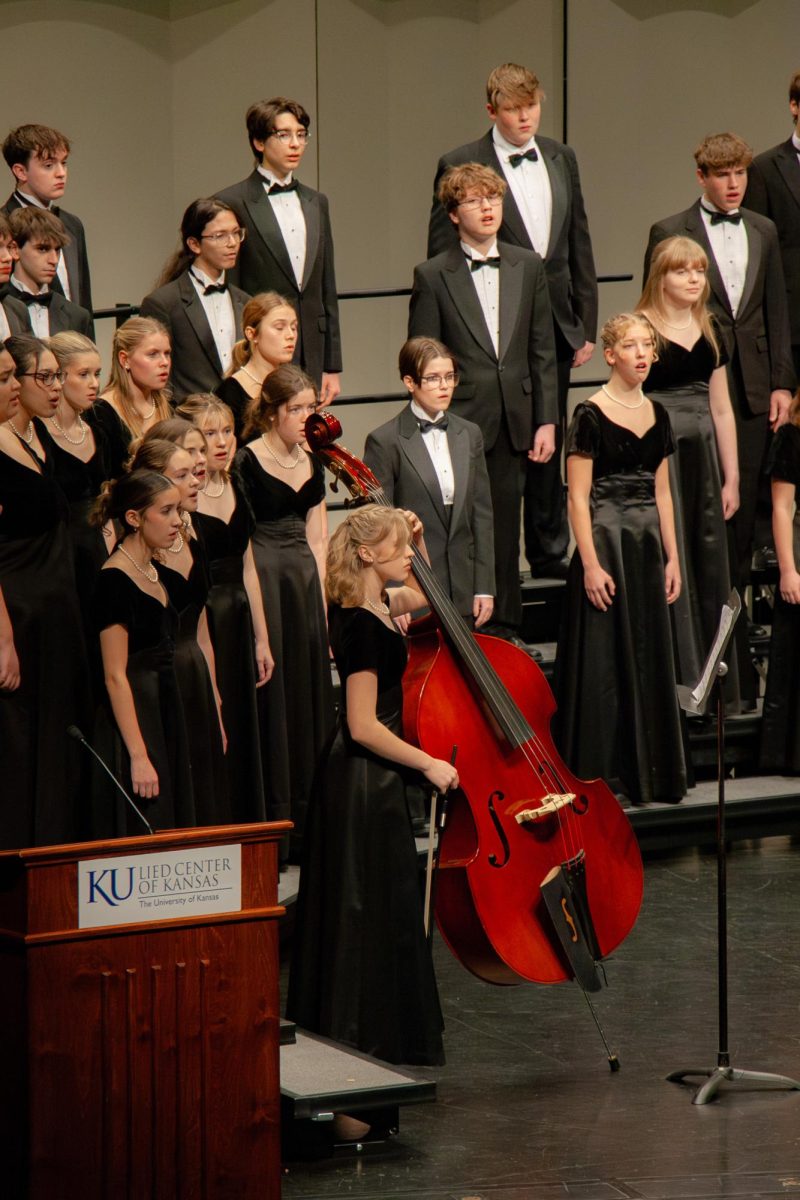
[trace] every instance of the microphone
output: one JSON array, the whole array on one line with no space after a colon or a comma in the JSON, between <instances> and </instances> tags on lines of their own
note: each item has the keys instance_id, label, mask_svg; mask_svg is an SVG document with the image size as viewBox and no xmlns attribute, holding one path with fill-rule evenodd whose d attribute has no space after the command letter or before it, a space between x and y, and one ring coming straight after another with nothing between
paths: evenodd
<instances>
[{"instance_id":1,"label":"microphone","mask_svg":"<svg viewBox=\"0 0 800 1200\"><path fill-rule=\"evenodd\" d=\"M83 745L92 755L111 779L126 801L146 827L149 834L153 835L155 832L147 819L106 763L86 739L80 729L74 725L68 725L66 731L69 736Z\"/></svg>"}]
</instances>

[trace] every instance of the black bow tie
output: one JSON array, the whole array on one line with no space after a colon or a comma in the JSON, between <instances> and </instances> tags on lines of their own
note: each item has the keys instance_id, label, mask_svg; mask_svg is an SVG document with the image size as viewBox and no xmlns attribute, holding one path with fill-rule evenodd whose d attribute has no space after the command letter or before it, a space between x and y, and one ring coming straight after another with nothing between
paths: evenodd
<instances>
[{"instance_id":1,"label":"black bow tie","mask_svg":"<svg viewBox=\"0 0 800 1200\"><path fill-rule=\"evenodd\" d=\"M53 293L49 291L45 293L36 295L26 292L14 287L13 295L27 305L30 306L35 304L47 307L51 305L53 297Z\"/></svg>"},{"instance_id":2,"label":"black bow tie","mask_svg":"<svg viewBox=\"0 0 800 1200\"><path fill-rule=\"evenodd\" d=\"M714 226L724 222L727 222L735 225L740 223L742 219L742 215L740 211L734 212L710 212L711 225Z\"/></svg>"},{"instance_id":3,"label":"black bow tie","mask_svg":"<svg viewBox=\"0 0 800 1200\"><path fill-rule=\"evenodd\" d=\"M533 162L537 162L539 157L537 150L533 147L523 153L510 154L508 161L513 168L519 167L522 162L526 160Z\"/></svg>"},{"instance_id":4,"label":"black bow tie","mask_svg":"<svg viewBox=\"0 0 800 1200\"><path fill-rule=\"evenodd\" d=\"M501 260L499 256L494 256L483 259L477 258L469 258L471 272L474 273L482 268L487 266L495 269L499 269Z\"/></svg>"},{"instance_id":5,"label":"black bow tie","mask_svg":"<svg viewBox=\"0 0 800 1200\"><path fill-rule=\"evenodd\" d=\"M228 285L225 283L220 283L216 284L210 284L204 287L203 295L208 296L216 293L223 294L228 292Z\"/></svg>"},{"instance_id":6,"label":"black bow tie","mask_svg":"<svg viewBox=\"0 0 800 1200\"><path fill-rule=\"evenodd\" d=\"M296 191L298 187L298 182L294 179L287 184L272 183L269 188L268 193L270 195L274 195Z\"/></svg>"},{"instance_id":7,"label":"black bow tie","mask_svg":"<svg viewBox=\"0 0 800 1200\"><path fill-rule=\"evenodd\" d=\"M420 418L416 418L419 426L420 432L424 434L432 430L446 430L448 426L448 416L445 415L436 421L428 420Z\"/></svg>"}]
</instances>

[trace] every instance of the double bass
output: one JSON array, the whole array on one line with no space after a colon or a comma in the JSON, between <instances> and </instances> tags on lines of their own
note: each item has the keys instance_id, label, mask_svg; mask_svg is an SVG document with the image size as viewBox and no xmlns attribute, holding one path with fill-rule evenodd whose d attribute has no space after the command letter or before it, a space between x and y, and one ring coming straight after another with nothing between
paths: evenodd
<instances>
[{"instance_id":1,"label":"double bass","mask_svg":"<svg viewBox=\"0 0 800 1200\"><path fill-rule=\"evenodd\" d=\"M422 555L416 552L411 566L434 615L411 625L408 638L409 658L403 681L403 717L405 738L435 758L450 760L456 749L460 787L450 795L448 819L440 835L435 914L440 933L456 957L475 975L492 984L557 983L577 978L585 990L596 990L594 967L623 941L636 921L644 891L642 861L633 830L617 799L602 780L578 780L562 761L549 733L556 702L540 667L520 649L500 639L471 631ZM341 435L341 424L331 412L320 411L308 418L305 429L308 446L346 489L354 501L387 504L379 482L367 466L334 440Z\"/></svg>"}]
</instances>

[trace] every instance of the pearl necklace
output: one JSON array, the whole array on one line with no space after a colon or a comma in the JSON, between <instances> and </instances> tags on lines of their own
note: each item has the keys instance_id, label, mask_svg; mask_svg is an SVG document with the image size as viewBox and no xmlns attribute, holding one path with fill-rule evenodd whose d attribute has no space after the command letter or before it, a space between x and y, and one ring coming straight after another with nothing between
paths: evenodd
<instances>
[{"instance_id":1,"label":"pearl necklace","mask_svg":"<svg viewBox=\"0 0 800 1200\"><path fill-rule=\"evenodd\" d=\"M662 316L660 319L662 324L666 325L668 328L679 331L685 331L690 328L694 318L692 313L690 312L688 321L684 325L679 325L669 322Z\"/></svg>"},{"instance_id":2,"label":"pearl necklace","mask_svg":"<svg viewBox=\"0 0 800 1200\"><path fill-rule=\"evenodd\" d=\"M260 379L254 375L251 371L250 372L245 364L240 369L243 373L261 388L263 384L263 379Z\"/></svg>"},{"instance_id":3,"label":"pearl necklace","mask_svg":"<svg viewBox=\"0 0 800 1200\"><path fill-rule=\"evenodd\" d=\"M19 433L10 418L7 422L14 434L27 445L31 445L33 440L34 428L30 418L24 433Z\"/></svg>"},{"instance_id":4,"label":"pearl necklace","mask_svg":"<svg viewBox=\"0 0 800 1200\"><path fill-rule=\"evenodd\" d=\"M210 499L218 499L223 495L226 485L226 481L224 477L221 479L220 490L215 493L209 492L209 485L211 481L211 474L209 473L208 479L201 492Z\"/></svg>"},{"instance_id":5,"label":"pearl necklace","mask_svg":"<svg viewBox=\"0 0 800 1200\"><path fill-rule=\"evenodd\" d=\"M179 554L183 548L184 544L184 540L182 532L179 531L176 540L176 544L166 547L167 553Z\"/></svg>"},{"instance_id":6,"label":"pearl necklace","mask_svg":"<svg viewBox=\"0 0 800 1200\"><path fill-rule=\"evenodd\" d=\"M367 597L365 597L365 602L374 612L387 617L390 613L390 607L384 603L375 603Z\"/></svg>"},{"instance_id":7,"label":"pearl necklace","mask_svg":"<svg viewBox=\"0 0 800 1200\"><path fill-rule=\"evenodd\" d=\"M83 421L79 413L77 416L77 422L80 432L80 436L76 438L72 438L60 424L56 416L52 417L52 422L54 427L57 431L69 444L77 446L81 445L85 442L88 431L88 427Z\"/></svg>"},{"instance_id":8,"label":"pearl necklace","mask_svg":"<svg viewBox=\"0 0 800 1200\"><path fill-rule=\"evenodd\" d=\"M288 464L281 461L275 453L270 445L266 434L262 432L261 437L267 450L278 466L285 470L291 470L296 468L300 461L300 446L296 445L294 449L294 461Z\"/></svg>"},{"instance_id":9,"label":"pearl necklace","mask_svg":"<svg viewBox=\"0 0 800 1200\"><path fill-rule=\"evenodd\" d=\"M137 409L137 414L142 422L148 421L152 418L156 411L156 401L153 399L151 408L149 413L143 414L138 412Z\"/></svg>"},{"instance_id":10,"label":"pearl necklace","mask_svg":"<svg viewBox=\"0 0 800 1200\"><path fill-rule=\"evenodd\" d=\"M141 567L129 553L125 550L124 546L120 545L116 548L129 560L137 572L144 576L152 585L158 583L158 573L152 561L149 561L147 568Z\"/></svg>"},{"instance_id":11,"label":"pearl necklace","mask_svg":"<svg viewBox=\"0 0 800 1200\"><path fill-rule=\"evenodd\" d=\"M608 398L613 402L626 409L631 410L635 410L641 407L645 402L646 398L640 388L639 393L640 398L636 403L630 404L615 397L603 383L600 388Z\"/></svg>"}]
</instances>

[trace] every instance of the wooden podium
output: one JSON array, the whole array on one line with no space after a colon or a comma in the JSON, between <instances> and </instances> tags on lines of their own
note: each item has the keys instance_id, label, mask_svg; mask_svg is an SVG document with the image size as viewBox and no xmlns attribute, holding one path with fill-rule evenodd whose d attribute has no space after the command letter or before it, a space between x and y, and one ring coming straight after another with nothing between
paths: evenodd
<instances>
[{"instance_id":1,"label":"wooden podium","mask_svg":"<svg viewBox=\"0 0 800 1200\"><path fill-rule=\"evenodd\" d=\"M0 853L0 1132L5 1146L0 1166L1 1194L20 1200L250 1200L276 1200L280 1197L278 919L285 912L277 903L277 842L291 825L277 823L170 831L150 836ZM237 904L236 911L218 911L224 904Z\"/></svg>"}]
</instances>

